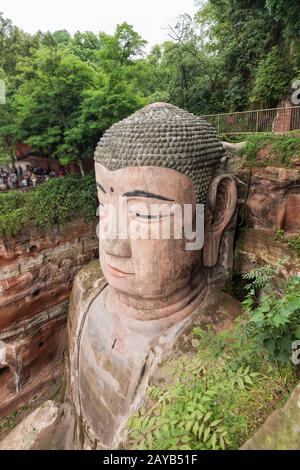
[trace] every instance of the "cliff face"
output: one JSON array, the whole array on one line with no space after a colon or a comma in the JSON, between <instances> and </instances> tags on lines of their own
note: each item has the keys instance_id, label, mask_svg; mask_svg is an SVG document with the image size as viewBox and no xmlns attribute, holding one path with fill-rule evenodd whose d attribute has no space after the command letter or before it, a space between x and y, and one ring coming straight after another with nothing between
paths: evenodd
<instances>
[{"instance_id":1,"label":"cliff face","mask_svg":"<svg viewBox=\"0 0 300 470\"><path fill-rule=\"evenodd\" d=\"M292 168L272 167L260 168L253 168L248 195L246 195L249 176L249 169L237 170L237 175L239 179L241 198L246 198L245 209L245 220L246 228L238 241L239 260L235 268L236 272L241 274L249 271L254 267L268 264L274 267L278 261L284 260L283 275L297 275L300 271L300 259L296 252L289 247L287 242L298 235L300 227L300 166L295 166ZM278 229L282 232L278 237Z\"/></svg>"},{"instance_id":2,"label":"cliff face","mask_svg":"<svg viewBox=\"0 0 300 470\"><path fill-rule=\"evenodd\" d=\"M59 227L53 227L48 230L39 230L34 227L28 227L10 240L0 240L0 418L28 402L34 396L39 396L49 389L51 385L63 373L63 358L65 342L65 327L68 302L74 276L85 265L98 256L98 240L96 236L95 224L87 225L80 218ZM240 200L245 199L245 228L238 241L239 256L235 268L235 274L246 273L254 267L268 264L274 266L281 260L285 260L282 272L286 276L300 274L300 258L288 245L286 241L298 234L300 226L300 165L295 164L293 168L274 167L253 167L249 189L249 168L234 170L239 182ZM275 233L280 229L284 232L285 240L279 240Z\"/></svg>"},{"instance_id":3,"label":"cliff face","mask_svg":"<svg viewBox=\"0 0 300 470\"><path fill-rule=\"evenodd\" d=\"M273 167L269 167L263 168L259 167L252 170L251 181L246 206L246 221L248 226L258 229L268 230L274 232L279 229L284 230L286 234L297 235L300 225L300 167L291 168ZM246 183L249 173L249 169L238 171L238 176L242 181Z\"/></svg>"},{"instance_id":4,"label":"cliff face","mask_svg":"<svg viewBox=\"0 0 300 470\"><path fill-rule=\"evenodd\" d=\"M16 236L8 240L0 240L0 418L21 406L34 396L44 393L63 372L63 356L65 340L65 327L69 296L74 276L84 265L98 256L98 240L96 236L95 224L86 224L80 218L69 223L46 230L41 230L31 226L24 229Z\"/></svg>"}]
</instances>

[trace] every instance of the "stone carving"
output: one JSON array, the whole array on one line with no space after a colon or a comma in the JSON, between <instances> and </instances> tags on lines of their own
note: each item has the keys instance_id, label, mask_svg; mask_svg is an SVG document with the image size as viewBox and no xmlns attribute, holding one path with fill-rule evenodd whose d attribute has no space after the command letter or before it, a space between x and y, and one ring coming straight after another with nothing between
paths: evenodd
<instances>
[{"instance_id":1,"label":"stone carving","mask_svg":"<svg viewBox=\"0 0 300 470\"><path fill-rule=\"evenodd\" d=\"M202 203L206 202L208 186L220 163L221 158L225 155L221 141L217 138L215 128L202 118L167 103L156 103L146 107L120 122L112 126L101 139L95 151L95 160L110 171L130 167L153 166L173 169L191 178L196 191L198 202Z\"/></svg>"},{"instance_id":2,"label":"stone carving","mask_svg":"<svg viewBox=\"0 0 300 470\"><path fill-rule=\"evenodd\" d=\"M158 103L146 107L123 121L112 126L100 141L95 152L95 166L100 206L100 229L106 227L106 234L99 244L101 270L104 277L91 288L87 289L83 278L75 283L68 325L69 351L69 379L68 394L77 415L76 447L114 448L120 442L126 418L141 404L149 378L165 354L191 322L203 314L202 309L212 294L209 275L210 269L218 265L220 244L225 230L234 218L237 202L237 193L234 179L229 175L216 175L224 152L213 128L202 119L166 103ZM111 217L107 205L113 208L113 214L120 214L120 200L125 197L127 202L126 217L138 232L141 226L166 223L166 217L162 216L153 221L150 209L153 204L163 207L174 204L180 207L190 203L195 218L196 203L207 201L205 216L205 241L203 250L186 250L186 237L176 239L172 233L169 238L147 239L136 238L127 233L125 238L110 232ZM88 283L94 278L87 273Z\"/></svg>"},{"instance_id":3,"label":"stone carving","mask_svg":"<svg viewBox=\"0 0 300 470\"><path fill-rule=\"evenodd\" d=\"M69 421L68 441L64 443L64 448L109 449L117 447L123 439L123 434L127 419L143 402L150 377L157 373L160 364L165 356L179 353L178 344L189 344L191 328L196 325L218 324L223 326L239 313L238 302L214 287L230 266L232 243L227 236L234 232L237 197L236 185L233 176L218 173L224 150L212 126L200 118L169 104L157 103L146 107L123 121L112 126L102 138L95 151L95 166L100 208L99 232L104 234L99 244L101 270L98 262L83 269L75 279L71 297L67 331L68 344L67 349L66 391L63 418L57 426L65 429L67 416ZM174 228L176 211L188 204L192 214L189 230L197 223L197 203L205 203L205 231L203 247L187 250L187 242L192 240L181 227L181 237L176 237L172 229L168 237L161 236L166 223ZM114 233L114 215L126 219L133 232L126 228L125 236L118 231ZM146 234L154 226L159 227L158 237L136 237L146 226ZM126 212L122 211L122 200L126 201ZM154 216L152 211L154 204L158 210ZM39 449L39 442L31 445ZM57 446L52 441L49 448Z\"/></svg>"}]
</instances>

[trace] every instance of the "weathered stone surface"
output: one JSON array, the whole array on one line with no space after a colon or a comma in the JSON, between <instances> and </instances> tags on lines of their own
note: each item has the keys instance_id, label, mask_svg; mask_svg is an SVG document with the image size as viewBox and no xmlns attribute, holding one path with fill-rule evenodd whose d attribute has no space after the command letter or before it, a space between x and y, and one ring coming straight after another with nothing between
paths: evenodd
<instances>
[{"instance_id":1,"label":"weathered stone surface","mask_svg":"<svg viewBox=\"0 0 300 470\"><path fill-rule=\"evenodd\" d=\"M5 347L7 352L6 357L6 362L1 364L0 375L0 400L1 406L0 413L0 417L8 415L10 411L18 408L35 395L39 395L47 391L50 383L58 380L61 376L63 372L63 356L65 345L65 330L66 316L68 304L65 301L63 304L46 310L31 322L27 321L22 327L13 333L12 337L5 338L2 343Z\"/></svg>"},{"instance_id":2,"label":"weathered stone surface","mask_svg":"<svg viewBox=\"0 0 300 470\"><path fill-rule=\"evenodd\" d=\"M22 405L31 397L45 392L50 382L59 378L63 371L63 356L65 341L65 327L69 296L73 278L82 266L98 256L98 242L94 224L86 224L81 218L60 226L56 226L46 230L40 230L33 226L27 227L14 237L0 241L0 339L7 352L6 363L0 363L0 418Z\"/></svg>"},{"instance_id":3,"label":"weathered stone surface","mask_svg":"<svg viewBox=\"0 0 300 470\"><path fill-rule=\"evenodd\" d=\"M99 141L95 153L95 160L100 163L109 170L115 170L127 167L136 167L147 166L164 167L172 169L191 178L195 186L198 203L205 203L209 185L224 155L224 148L217 136L215 128L201 117L197 116L168 103L153 103L139 110L134 114L110 127Z\"/></svg>"},{"instance_id":4,"label":"weathered stone surface","mask_svg":"<svg viewBox=\"0 0 300 470\"><path fill-rule=\"evenodd\" d=\"M300 168L259 167L261 168L252 168L251 183L246 203L246 220L249 227L260 229L269 230L275 233L277 229L282 229L288 234L294 234L298 233L300 225ZM237 175L240 180L245 183L243 187L244 191L246 191L249 174L249 169L238 170Z\"/></svg>"},{"instance_id":5,"label":"weathered stone surface","mask_svg":"<svg viewBox=\"0 0 300 470\"><path fill-rule=\"evenodd\" d=\"M144 388L140 387L138 406L132 407L131 411L132 415L137 409L141 409L141 404L144 410L145 417L148 414L153 406L153 400L145 395L146 386L156 387L163 390L171 381L172 377L178 377L178 362L184 358L191 362L198 357L198 341L193 332L194 328L199 327L204 330L209 327L216 331L221 331L232 328L235 319L241 314L241 304L229 295L217 289L211 289L206 300L193 315L190 322L187 323L176 339L165 351L159 362L149 376L149 380L144 384ZM128 440L128 429L123 427L119 442L119 446L126 449L130 448L130 443Z\"/></svg>"},{"instance_id":6,"label":"weathered stone surface","mask_svg":"<svg viewBox=\"0 0 300 470\"><path fill-rule=\"evenodd\" d=\"M94 262L80 271L75 280L71 298L68 330L69 372L67 382L67 399L75 405L77 418L75 448L84 448L88 446L95 448L111 448L117 446L121 438L121 434L128 417L142 402L148 381L165 353L177 356L186 351L192 354L196 353L197 347L193 345L191 330L198 325L205 328L209 325L216 329L229 328L234 320L241 312L241 305L227 294L211 287L200 307L187 319L176 321L174 317L166 330L157 322L145 322L115 317L112 312L107 315L96 305L93 314L93 305L106 284L98 264ZM88 372L90 364L85 362L90 348L95 353L94 374ZM87 338L90 346L81 353L79 347ZM96 398L90 395L94 389L96 387ZM100 329L95 327L95 321L101 325ZM99 385L102 393L97 394ZM111 331L112 327L116 329L114 334ZM90 322L91 328L86 330ZM115 341L115 333L119 334Z\"/></svg>"},{"instance_id":7,"label":"weathered stone surface","mask_svg":"<svg viewBox=\"0 0 300 470\"><path fill-rule=\"evenodd\" d=\"M254 436L253 436L243 445L242 450L300 450L300 383L294 391L283 408L276 411L267 419L265 423Z\"/></svg>"},{"instance_id":8,"label":"weathered stone surface","mask_svg":"<svg viewBox=\"0 0 300 470\"><path fill-rule=\"evenodd\" d=\"M54 402L49 400L44 403L41 407L37 409L28 416L7 435L0 443L0 450L31 450L36 446L41 436L50 426L54 424L57 419L59 410L58 406Z\"/></svg>"},{"instance_id":9,"label":"weathered stone surface","mask_svg":"<svg viewBox=\"0 0 300 470\"><path fill-rule=\"evenodd\" d=\"M238 260L235 267L235 272L238 274L243 274L248 272L255 267L265 265L269 265L273 267L278 266L278 261L284 261L281 270L281 274L286 277L300 274L300 258L296 256L295 252L290 249L287 244L279 241L276 241L272 232L264 230L250 228L246 229L239 242L238 251L239 249Z\"/></svg>"},{"instance_id":10,"label":"weathered stone surface","mask_svg":"<svg viewBox=\"0 0 300 470\"><path fill-rule=\"evenodd\" d=\"M299 233L300 223L300 170L295 159L293 161L294 168L266 167L253 168L251 178L248 197L246 196L249 176L249 169L237 169L237 175L240 181L239 189L241 197L246 197L245 223L246 227L241 235L237 245L238 253L237 260L235 264L235 274L244 274L259 266L267 265L273 267L278 267L278 263L281 262L280 272L273 277L272 290L282 290L282 279L295 275L300 275L300 257L283 241L276 240L275 234L278 229L284 230L287 239ZM271 415L259 431L244 445L241 449L273 450L300 449L300 385L298 385L285 406ZM268 148L258 157L265 161L268 157Z\"/></svg>"},{"instance_id":11,"label":"weathered stone surface","mask_svg":"<svg viewBox=\"0 0 300 470\"><path fill-rule=\"evenodd\" d=\"M293 105L289 99L287 99L282 101L278 104L278 108L276 112L272 126L272 132L277 133L285 133L290 131L296 128L295 126L297 117L296 113L296 109L291 108Z\"/></svg>"},{"instance_id":12,"label":"weathered stone surface","mask_svg":"<svg viewBox=\"0 0 300 470\"><path fill-rule=\"evenodd\" d=\"M45 309L60 303L69 297L72 281L74 276L82 266L97 256L98 244L94 225L87 225L81 220L77 220L71 223L45 231L30 227L10 240L0 240L0 290L2 294L0 302L0 332L8 328L12 328L21 319L34 316Z\"/></svg>"},{"instance_id":13,"label":"weathered stone surface","mask_svg":"<svg viewBox=\"0 0 300 470\"><path fill-rule=\"evenodd\" d=\"M97 270L89 268L79 275L74 284L70 307L70 315L68 327L68 353L67 398L77 417L75 441L77 448L113 448L118 445L122 428L133 410L140 406L149 380L165 355L180 343L182 333L188 344L190 328L196 325L225 324L241 312L238 307L226 310L228 296L211 287L223 281L224 275L232 265L232 257L226 252L232 250L234 226L236 221L237 191L234 176L223 173L215 176L225 151L213 127L202 119L167 103L157 103L148 106L109 129L99 142L95 154L95 166L99 200L102 207L99 226L104 231L100 246L100 260L104 278ZM49 292L62 300L69 286L65 275L74 265L64 259L72 260L78 249L79 239L70 236L62 245L44 246L42 252L37 244L31 244L29 251L37 256L34 260L29 254L19 266L20 280L26 291L25 300L32 301L32 309L37 312L39 300L49 301L48 278L56 281ZM110 229L113 221L112 211L106 211L105 203L110 203L120 215L120 197L136 198L139 208L134 208L131 200L123 220L132 219L140 236L150 225L144 202L152 206L152 200L164 201L159 208L162 213L155 217L156 228L177 228L183 237L170 230L169 236L158 235L150 237L136 236L129 229L126 237L113 234ZM193 209L193 218L177 224L176 216L187 204ZM7 328L16 321L15 313L7 312L2 328ZM207 203L204 218L195 211L197 202ZM26 321L28 312L22 303L18 312L18 320ZM34 292L30 291L30 275L41 283ZM91 244L85 240L82 244L83 256ZM186 233L197 221L196 235ZM6 291L15 287L13 280L3 286ZM167 202L170 214L163 214L163 207ZM205 232L203 244L200 228ZM215 267L213 275L208 274Z\"/></svg>"}]
</instances>

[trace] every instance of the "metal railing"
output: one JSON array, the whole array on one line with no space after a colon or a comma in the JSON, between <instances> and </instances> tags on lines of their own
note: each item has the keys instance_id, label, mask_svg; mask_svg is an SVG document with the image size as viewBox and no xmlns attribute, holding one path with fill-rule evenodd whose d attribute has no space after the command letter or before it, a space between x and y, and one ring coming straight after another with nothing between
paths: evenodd
<instances>
[{"instance_id":1,"label":"metal railing","mask_svg":"<svg viewBox=\"0 0 300 470\"><path fill-rule=\"evenodd\" d=\"M218 134L232 134L255 133L267 132L272 133L283 133L300 129L300 106L292 106L286 107L237 112L219 114L205 115L201 116L213 125L216 129Z\"/></svg>"}]
</instances>

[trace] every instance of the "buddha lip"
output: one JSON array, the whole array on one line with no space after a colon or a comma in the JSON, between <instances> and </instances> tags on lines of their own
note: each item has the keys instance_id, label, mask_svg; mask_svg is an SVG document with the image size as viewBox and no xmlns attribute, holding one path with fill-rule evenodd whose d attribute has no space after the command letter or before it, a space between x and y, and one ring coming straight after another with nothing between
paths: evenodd
<instances>
[{"instance_id":1,"label":"buddha lip","mask_svg":"<svg viewBox=\"0 0 300 470\"><path fill-rule=\"evenodd\" d=\"M123 277L131 275L133 275L133 273L130 273L124 272L116 268L111 266L112 265L107 264L109 271L113 276L118 277Z\"/></svg>"}]
</instances>

